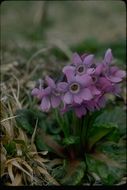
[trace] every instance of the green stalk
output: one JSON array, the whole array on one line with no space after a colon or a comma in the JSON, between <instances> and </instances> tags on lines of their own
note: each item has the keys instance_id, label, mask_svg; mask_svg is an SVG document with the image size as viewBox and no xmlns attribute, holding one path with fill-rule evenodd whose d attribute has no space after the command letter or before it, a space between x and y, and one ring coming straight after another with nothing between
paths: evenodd
<instances>
[{"instance_id":1,"label":"green stalk","mask_svg":"<svg viewBox=\"0 0 127 190\"><path fill-rule=\"evenodd\" d=\"M60 126L62 131L63 131L65 137L68 137L68 133L66 129L67 127L65 123L64 118L63 118L59 115L57 110L55 108L55 117L59 126Z\"/></svg>"},{"instance_id":2,"label":"green stalk","mask_svg":"<svg viewBox=\"0 0 127 190\"><path fill-rule=\"evenodd\" d=\"M82 146L84 150L84 154L83 155L86 166L86 172L88 175L88 171L87 158L86 153L87 155L87 135L89 126L91 119L89 112L88 114L84 116L82 127L82 131L81 136L82 134L81 138L82 136L81 140L82 138Z\"/></svg>"},{"instance_id":3,"label":"green stalk","mask_svg":"<svg viewBox=\"0 0 127 190\"><path fill-rule=\"evenodd\" d=\"M81 140L82 129L82 125L83 121L82 118L77 118L77 117L74 112L73 114L72 124L73 128L73 135L75 136L79 136L80 138L80 143L79 144L75 144L74 146L75 150L75 153L76 151L78 155L80 155L82 151Z\"/></svg>"},{"instance_id":4,"label":"green stalk","mask_svg":"<svg viewBox=\"0 0 127 190\"><path fill-rule=\"evenodd\" d=\"M83 147L87 148L87 134L89 126L90 118L89 112L88 114L84 116L84 119L82 127L82 131L81 136Z\"/></svg>"}]
</instances>

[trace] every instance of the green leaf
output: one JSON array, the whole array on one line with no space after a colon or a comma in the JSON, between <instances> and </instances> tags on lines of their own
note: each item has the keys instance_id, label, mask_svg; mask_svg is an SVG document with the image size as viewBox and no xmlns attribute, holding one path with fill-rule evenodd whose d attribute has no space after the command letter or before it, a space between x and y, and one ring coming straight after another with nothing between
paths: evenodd
<instances>
[{"instance_id":1,"label":"green leaf","mask_svg":"<svg viewBox=\"0 0 127 190\"><path fill-rule=\"evenodd\" d=\"M86 159L88 170L88 172L97 174L101 180L102 184L108 185L112 185L119 182L126 172L125 170L126 166L126 160L125 149L123 145L117 144L112 142L108 143L110 142L100 145L102 146L99 145L98 149L96 149L95 153L86 155Z\"/></svg>"},{"instance_id":2,"label":"green leaf","mask_svg":"<svg viewBox=\"0 0 127 190\"><path fill-rule=\"evenodd\" d=\"M73 161L70 163L69 161L67 166L66 169L66 173L63 179L60 181L62 185L78 185L80 184L82 179L84 176L86 167L85 162L81 161Z\"/></svg>"},{"instance_id":3,"label":"green leaf","mask_svg":"<svg viewBox=\"0 0 127 190\"><path fill-rule=\"evenodd\" d=\"M60 125L59 127L57 123L56 121L56 119L55 121L52 117L51 119L53 120L50 120L47 126L47 132L50 134L56 135L60 133L61 131Z\"/></svg>"},{"instance_id":4,"label":"green leaf","mask_svg":"<svg viewBox=\"0 0 127 190\"><path fill-rule=\"evenodd\" d=\"M15 118L17 119L16 120L18 127L25 129L27 133L28 133L32 134L34 130L33 129L30 123L30 119L28 114L29 113L23 110L18 110L16 114L19 116Z\"/></svg>"},{"instance_id":5,"label":"green leaf","mask_svg":"<svg viewBox=\"0 0 127 190\"><path fill-rule=\"evenodd\" d=\"M96 146L96 150L101 152L109 157L109 158L119 162L121 165L124 164L125 164L126 158L126 146L124 142L122 141L118 141L120 142L116 144L115 142L107 141L109 142L105 142L101 144L97 147Z\"/></svg>"},{"instance_id":6,"label":"green leaf","mask_svg":"<svg viewBox=\"0 0 127 190\"><path fill-rule=\"evenodd\" d=\"M118 142L120 138L120 130L117 128L113 128L115 129L111 131L113 132L107 134L105 138L106 138L106 141L111 141Z\"/></svg>"},{"instance_id":7,"label":"green leaf","mask_svg":"<svg viewBox=\"0 0 127 190\"><path fill-rule=\"evenodd\" d=\"M99 155L87 155L87 163L88 171L92 173L96 173L99 177L101 180L102 184L107 185L112 185L120 181L123 176L124 176L124 172L122 167L116 162L108 159L104 156L101 154L97 154Z\"/></svg>"},{"instance_id":8,"label":"green leaf","mask_svg":"<svg viewBox=\"0 0 127 190\"><path fill-rule=\"evenodd\" d=\"M122 135L120 136L125 135L126 131L126 114L124 110L123 111L123 107L118 107L117 105L117 107L105 110L102 114L97 117L95 121L95 125L108 123L113 123L117 125L118 125L119 131L120 129L120 135Z\"/></svg>"},{"instance_id":9,"label":"green leaf","mask_svg":"<svg viewBox=\"0 0 127 190\"><path fill-rule=\"evenodd\" d=\"M63 160L63 164L61 164L56 167L52 169L52 176L58 181L60 181L66 174L67 160Z\"/></svg>"},{"instance_id":10,"label":"green leaf","mask_svg":"<svg viewBox=\"0 0 127 190\"><path fill-rule=\"evenodd\" d=\"M14 156L16 153L16 145L14 141L12 141L9 143L4 145L6 150L9 155Z\"/></svg>"},{"instance_id":11,"label":"green leaf","mask_svg":"<svg viewBox=\"0 0 127 190\"><path fill-rule=\"evenodd\" d=\"M23 140L18 139L14 139L14 142L18 144L20 144L24 146L27 146L26 142Z\"/></svg>"},{"instance_id":12,"label":"green leaf","mask_svg":"<svg viewBox=\"0 0 127 190\"><path fill-rule=\"evenodd\" d=\"M40 150L46 150L57 153L58 155L64 157L63 150L63 146L60 145L55 139L53 135L51 135L47 134L42 128L38 130L37 133L35 141L37 146Z\"/></svg>"},{"instance_id":13,"label":"green leaf","mask_svg":"<svg viewBox=\"0 0 127 190\"><path fill-rule=\"evenodd\" d=\"M88 130L88 134L87 139L88 139L87 144L89 151L93 146L94 145L103 138L107 136L106 135L110 134L108 138L113 140L115 136L114 133L114 131L118 130L118 129L117 125L116 125L112 123L106 123L108 124L104 123L106 124L101 124L90 126L92 127ZM113 138L112 136L113 133Z\"/></svg>"},{"instance_id":14,"label":"green leaf","mask_svg":"<svg viewBox=\"0 0 127 190\"><path fill-rule=\"evenodd\" d=\"M51 124L51 122L46 120L46 118L44 114L37 110L22 109L24 110L19 110L17 111L17 115L19 115L16 119L18 126L26 130L26 132L30 134L31 135L33 134L35 125L37 124L37 128L36 132L35 141L36 145L39 150L46 150L51 152L51 151L56 153L62 156L63 156L62 152L63 147L60 146L55 139L58 139L59 137L58 135L52 136L46 133L49 131L49 124Z\"/></svg>"},{"instance_id":15,"label":"green leaf","mask_svg":"<svg viewBox=\"0 0 127 190\"><path fill-rule=\"evenodd\" d=\"M78 144L80 141L80 137L76 136L71 136L63 139L63 144L66 145Z\"/></svg>"},{"instance_id":16,"label":"green leaf","mask_svg":"<svg viewBox=\"0 0 127 190\"><path fill-rule=\"evenodd\" d=\"M36 124L36 123L38 119L38 127L40 127L41 129L41 127L45 128L46 123L44 114L40 112L37 110L21 109L23 110L17 110L16 115L18 115L18 117L16 117L16 120L18 127L24 128L22 129L26 130L27 133L32 134L34 130L34 128Z\"/></svg>"},{"instance_id":17,"label":"green leaf","mask_svg":"<svg viewBox=\"0 0 127 190\"><path fill-rule=\"evenodd\" d=\"M78 51L76 52L82 53L87 52L96 53L97 51L101 46L97 41L95 38L90 38L88 39L87 39L78 44L72 46L71 49L73 52Z\"/></svg>"},{"instance_id":18,"label":"green leaf","mask_svg":"<svg viewBox=\"0 0 127 190\"><path fill-rule=\"evenodd\" d=\"M37 137L35 140L35 144L36 144L38 150L43 151L47 151L52 152L52 149L47 145L45 144L47 143L44 143L41 137Z\"/></svg>"}]
</instances>

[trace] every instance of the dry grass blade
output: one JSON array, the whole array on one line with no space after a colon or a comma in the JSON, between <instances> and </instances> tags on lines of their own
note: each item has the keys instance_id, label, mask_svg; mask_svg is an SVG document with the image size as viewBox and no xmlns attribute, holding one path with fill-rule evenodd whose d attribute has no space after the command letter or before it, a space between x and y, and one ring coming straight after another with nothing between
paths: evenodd
<instances>
[{"instance_id":1,"label":"dry grass blade","mask_svg":"<svg viewBox=\"0 0 127 190\"><path fill-rule=\"evenodd\" d=\"M26 174L32 179L33 178L32 173L31 175L28 171L27 173L27 170L26 170L20 165L19 164L16 160L13 160L12 163L12 165L16 167L22 171ZM28 165L25 164L25 166L28 166ZM28 167L26 168L30 169Z\"/></svg>"},{"instance_id":2,"label":"dry grass blade","mask_svg":"<svg viewBox=\"0 0 127 190\"><path fill-rule=\"evenodd\" d=\"M49 166L52 167L56 166L57 165L62 164L62 159L54 159L50 161Z\"/></svg>"},{"instance_id":3,"label":"dry grass blade","mask_svg":"<svg viewBox=\"0 0 127 190\"><path fill-rule=\"evenodd\" d=\"M17 104L19 109L23 108L22 107L21 103L19 101L18 97L17 97L13 88L11 84L10 87L14 98ZM18 96L19 96L19 95L18 94Z\"/></svg>"},{"instance_id":4,"label":"dry grass blade","mask_svg":"<svg viewBox=\"0 0 127 190\"><path fill-rule=\"evenodd\" d=\"M8 173L13 184L14 178L14 176L12 168L13 168L12 163L9 163L8 166Z\"/></svg>"},{"instance_id":5,"label":"dry grass blade","mask_svg":"<svg viewBox=\"0 0 127 190\"><path fill-rule=\"evenodd\" d=\"M35 162L40 166L44 168L45 168L45 164L43 163L48 162L48 160L44 160L44 159L38 156L37 155L34 159Z\"/></svg>"},{"instance_id":6,"label":"dry grass blade","mask_svg":"<svg viewBox=\"0 0 127 190\"><path fill-rule=\"evenodd\" d=\"M34 141L35 137L38 124L38 120L37 118L36 122L33 134L31 140L31 147L34 143Z\"/></svg>"},{"instance_id":7,"label":"dry grass blade","mask_svg":"<svg viewBox=\"0 0 127 190\"><path fill-rule=\"evenodd\" d=\"M13 186L21 186L22 184L22 175L18 173L16 173L16 175L12 183L11 185L11 183L7 183L6 185Z\"/></svg>"},{"instance_id":8,"label":"dry grass blade","mask_svg":"<svg viewBox=\"0 0 127 190\"><path fill-rule=\"evenodd\" d=\"M27 62L26 64L27 66L27 73L29 73L30 65L31 61L37 56L41 53L43 53L48 51L53 47L46 47L48 48L43 48L38 50L38 51L33 54Z\"/></svg>"},{"instance_id":9,"label":"dry grass blade","mask_svg":"<svg viewBox=\"0 0 127 190\"><path fill-rule=\"evenodd\" d=\"M41 174L45 175L49 182L54 185L60 185L47 171L47 170L42 168L42 167L39 166L37 167Z\"/></svg>"},{"instance_id":10,"label":"dry grass blade","mask_svg":"<svg viewBox=\"0 0 127 190\"><path fill-rule=\"evenodd\" d=\"M0 173L1 177L4 173L5 169L5 165L7 158L7 152L2 143L1 144L0 146L1 150L1 162Z\"/></svg>"},{"instance_id":11,"label":"dry grass blade","mask_svg":"<svg viewBox=\"0 0 127 190\"><path fill-rule=\"evenodd\" d=\"M18 115L10 117L9 117L2 120L1 119L1 123L7 121L11 119L15 119L14 118L18 117Z\"/></svg>"}]
</instances>

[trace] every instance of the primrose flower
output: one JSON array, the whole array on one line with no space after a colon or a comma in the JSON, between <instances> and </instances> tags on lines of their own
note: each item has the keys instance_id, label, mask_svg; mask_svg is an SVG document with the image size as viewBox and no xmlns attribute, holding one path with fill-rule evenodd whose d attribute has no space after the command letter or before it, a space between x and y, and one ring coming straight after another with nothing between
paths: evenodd
<instances>
[{"instance_id":1,"label":"primrose flower","mask_svg":"<svg viewBox=\"0 0 127 190\"><path fill-rule=\"evenodd\" d=\"M111 67L109 70L108 72L107 70L106 77L106 78L112 82L116 83L121 82L123 78L124 78L126 74L125 71L121 70L118 69L120 68L113 66L115 67Z\"/></svg>"},{"instance_id":2,"label":"primrose flower","mask_svg":"<svg viewBox=\"0 0 127 190\"><path fill-rule=\"evenodd\" d=\"M102 66L103 64L103 69L102 71L107 79L114 83L116 83L121 82L123 78L124 78L126 74L125 71L119 69L118 67L114 66L110 66L111 62L112 64L113 57L111 49L108 49L105 54L103 62Z\"/></svg>"},{"instance_id":3,"label":"primrose flower","mask_svg":"<svg viewBox=\"0 0 127 190\"><path fill-rule=\"evenodd\" d=\"M32 91L32 95L38 98L41 102L40 106L42 110L47 112L52 108L61 107L58 105L62 105L63 107L61 110L62 113L68 112L68 111L73 109L77 116L77 117L81 117L89 111L95 111L100 109L104 107L107 99L105 94L110 93L119 96L120 90L120 83L125 76L127 74L122 70L117 67L112 65L113 57L110 47L105 53L104 58L98 63L93 64L94 54L84 54L81 56L78 55L78 53L74 53L72 57L72 63L69 65L64 67L62 71L64 75L60 79L58 83L56 84L53 79L47 76L45 79L46 86L45 88L43 84L43 80L40 84L39 87L35 87Z\"/></svg>"},{"instance_id":4,"label":"primrose flower","mask_svg":"<svg viewBox=\"0 0 127 190\"><path fill-rule=\"evenodd\" d=\"M77 53L74 53L72 59L72 65L66 66L63 68L63 73L66 74L70 72L74 72L75 75L80 75L89 74L89 75L93 73L94 72L94 68L90 68L93 63L93 61L94 55L92 54L89 55L85 54L80 57Z\"/></svg>"},{"instance_id":5,"label":"primrose flower","mask_svg":"<svg viewBox=\"0 0 127 190\"><path fill-rule=\"evenodd\" d=\"M88 110L94 112L92 111L99 110L105 106L106 102L105 94L104 93L96 96L95 97L92 101L89 101L91 102L85 101L84 103L87 109Z\"/></svg>"},{"instance_id":6,"label":"primrose flower","mask_svg":"<svg viewBox=\"0 0 127 190\"><path fill-rule=\"evenodd\" d=\"M64 103L69 104L76 103L81 104L83 100L89 100L93 98L93 96L91 90L90 91L89 87L92 83L92 80L90 76L86 74L81 76L76 75L76 77L74 74L72 70L70 70L70 71L66 73L67 80L66 84L64 81L64 89L65 95L64 93L63 99ZM61 84L62 86L62 81Z\"/></svg>"},{"instance_id":7,"label":"primrose flower","mask_svg":"<svg viewBox=\"0 0 127 190\"><path fill-rule=\"evenodd\" d=\"M37 88L33 89L32 94L33 95L39 97L40 100L41 98L41 104L40 106L42 110L47 112L48 111L49 111L51 107L55 108L58 107L61 101L61 96L60 91L59 91L57 86L53 80L52 78L51 80L51 78L47 76L45 79L46 82L48 86L49 87L38 89Z\"/></svg>"},{"instance_id":8,"label":"primrose flower","mask_svg":"<svg viewBox=\"0 0 127 190\"><path fill-rule=\"evenodd\" d=\"M43 80L39 79L38 82L39 87L35 87L32 91L31 94L36 97L40 100L41 100L44 94L44 90L42 86L43 86Z\"/></svg>"},{"instance_id":9,"label":"primrose flower","mask_svg":"<svg viewBox=\"0 0 127 190\"><path fill-rule=\"evenodd\" d=\"M81 105L77 104L73 104L71 108L72 109L75 111L76 116L80 118L85 115L86 115L88 111L91 111L92 112L96 110L99 110L104 107L106 103L106 99L104 95L102 94L95 96L95 98L91 100L85 101L83 101Z\"/></svg>"}]
</instances>

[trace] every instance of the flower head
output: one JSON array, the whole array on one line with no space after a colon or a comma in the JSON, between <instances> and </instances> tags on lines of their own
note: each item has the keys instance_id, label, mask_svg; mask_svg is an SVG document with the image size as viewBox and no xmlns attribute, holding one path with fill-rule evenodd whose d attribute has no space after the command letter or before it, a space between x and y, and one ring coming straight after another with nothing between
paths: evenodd
<instances>
[{"instance_id":1,"label":"flower head","mask_svg":"<svg viewBox=\"0 0 127 190\"><path fill-rule=\"evenodd\" d=\"M47 76L45 79L46 87L40 84L40 85L32 90L32 95L37 97L41 102L40 106L42 110L47 112L52 108L57 108L60 104L63 105L62 114L72 109L76 112L77 117L81 117L89 111L94 111L99 109L105 106L106 102L106 93L110 93L118 96L120 92L120 88L119 84L125 76L125 72L117 67L112 65L113 57L111 48L106 50L103 60L98 63L93 65L94 54L84 54L80 56L75 52L72 57L72 62L70 65L63 67L64 78L63 76L59 83L55 83L53 79Z\"/></svg>"},{"instance_id":2,"label":"flower head","mask_svg":"<svg viewBox=\"0 0 127 190\"><path fill-rule=\"evenodd\" d=\"M86 54L80 57L77 53L74 53L72 57L72 65L66 66L63 68L63 73L66 74L70 72L72 72L76 75L80 75L89 74L89 75L93 73L94 72L94 68L90 68L93 62L94 55L93 54L87 55Z\"/></svg>"},{"instance_id":3,"label":"flower head","mask_svg":"<svg viewBox=\"0 0 127 190\"><path fill-rule=\"evenodd\" d=\"M103 67L102 72L105 77L110 81L114 83L116 83L121 82L123 78L124 78L126 74L125 71L121 70L117 67L115 66L111 66L111 64L113 60L112 50L110 49L108 49L105 54L102 64Z\"/></svg>"},{"instance_id":4,"label":"flower head","mask_svg":"<svg viewBox=\"0 0 127 190\"><path fill-rule=\"evenodd\" d=\"M41 100L44 94L43 84L43 80L39 79L37 82L37 86L36 84L37 87L36 87L32 90L31 94L36 97L40 100Z\"/></svg>"},{"instance_id":5,"label":"flower head","mask_svg":"<svg viewBox=\"0 0 127 190\"><path fill-rule=\"evenodd\" d=\"M54 108L58 107L61 101L61 95L57 85L55 83L51 78L47 76L45 79L46 82L48 86L45 88L38 89L36 88L32 90L32 95L35 95L33 96L39 97L40 101L41 99L41 104L40 106L42 110L47 112L48 111L49 111L52 106Z\"/></svg>"},{"instance_id":6,"label":"flower head","mask_svg":"<svg viewBox=\"0 0 127 190\"><path fill-rule=\"evenodd\" d=\"M89 100L93 98L91 91L89 88L89 87L92 83L92 80L90 76L86 74L85 74L81 76L76 75L76 77L74 74L72 70L70 70L70 71L66 73L67 81L65 86L65 84L64 82L65 87L64 92L65 92L63 98L64 103L69 104L76 103L81 104L83 100ZM61 84L62 86L62 83Z\"/></svg>"}]
</instances>

